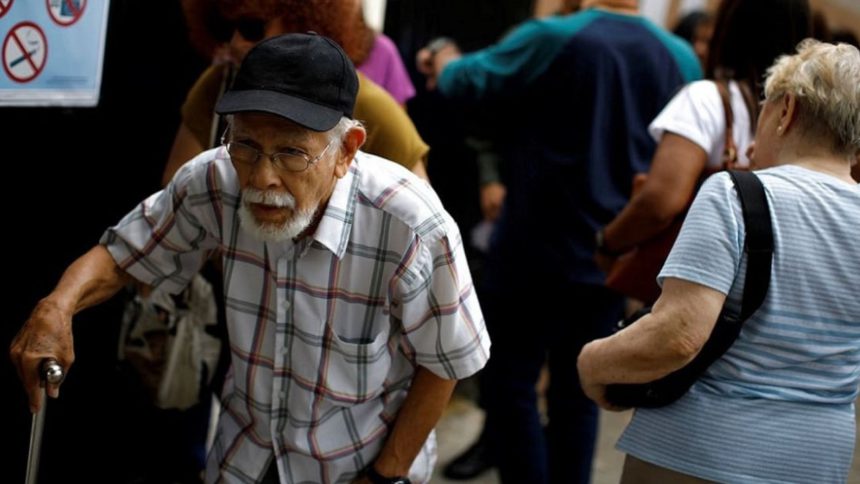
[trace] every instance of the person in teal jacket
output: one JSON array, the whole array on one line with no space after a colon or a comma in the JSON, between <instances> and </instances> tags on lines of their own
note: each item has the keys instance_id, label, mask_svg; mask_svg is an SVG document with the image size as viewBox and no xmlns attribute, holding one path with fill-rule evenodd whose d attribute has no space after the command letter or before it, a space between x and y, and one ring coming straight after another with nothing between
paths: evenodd
<instances>
[{"instance_id":1,"label":"person in teal jacket","mask_svg":"<svg viewBox=\"0 0 860 484\"><path fill-rule=\"evenodd\" d=\"M579 13L526 21L493 46L463 56L452 42L438 41L418 54L419 68L444 96L472 103L502 103L508 115L501 124L507 126L499 150L508 164L507 196L492 238L485 283L485 314L495 346L483 380L489 431L503 482L589 482L598 412L580 389L575 359L584 343L609 334L622 312L622 297L603 287L603 274L594 263L595 232L613 218L628 201L634 174L647 171L656 146L647 131L648 124L681 86L702 76L700 64L689 44L640 16L636 0L585 0ZM535 384L544 361L549 364L551 382L548 392L549 425L544 435L536 405Z\"/></svg>"}]
</instances>

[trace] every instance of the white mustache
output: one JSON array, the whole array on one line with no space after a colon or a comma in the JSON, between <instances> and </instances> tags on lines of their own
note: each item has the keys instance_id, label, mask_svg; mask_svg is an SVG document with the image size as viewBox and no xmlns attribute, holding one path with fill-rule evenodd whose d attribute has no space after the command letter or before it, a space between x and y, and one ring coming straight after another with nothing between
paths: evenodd
<instances>
[{"instance_id":1,"label":"white mustache","mask_svg":"<svg viewBox=\"0 0 860 484\"><path fill-rule=\"evenodd\" d=\"M244 204L255 203L278 207L285 207L294 210L295 208L295 199L290 193L280 193L272 191L264 191L252 188L247 188L242 191L242 200Z\"/></svg>"}]
</instances>

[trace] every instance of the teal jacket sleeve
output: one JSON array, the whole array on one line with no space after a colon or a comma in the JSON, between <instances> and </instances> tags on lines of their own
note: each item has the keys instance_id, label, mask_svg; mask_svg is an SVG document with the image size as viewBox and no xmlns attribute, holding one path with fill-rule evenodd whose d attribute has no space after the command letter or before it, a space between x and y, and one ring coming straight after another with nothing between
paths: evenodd
<instances>
[{"instance_id":1,"label":"teal jacket sleeve","mask_svg":"<svg viewBox=\"0 0 860 484\"><path fill-rule=\"evenodd\" d=\"M555 18L528 20L517 27L498 43L482 50L467 54L447 65L438 78L438 89L447 97L476 101L484 99L500 93L511 94L518 92L546 70L563 47L566 33L560 28Z\"/></svg>"},{"instance_id":2,"label":"teal jacket sleeve","mask_svg":"<svg viewBox=\"0 0 860 484\"><path fill-rule=\"evenodd\" d=\"M571 16L558 16L529 20L519 25L498 43L485 49L470 53L448 64L439 75L437 85L442 94L450 98L472 101L479 101L499 95L516 95L548 69L570 38L597 19L607 15L595 9L588 9ZM685 81L689 82L701 78L701 69L691 47L683 41L644 19L634 18L636 22L651 30L673 57Z\"/></svg>"}]
</instances>

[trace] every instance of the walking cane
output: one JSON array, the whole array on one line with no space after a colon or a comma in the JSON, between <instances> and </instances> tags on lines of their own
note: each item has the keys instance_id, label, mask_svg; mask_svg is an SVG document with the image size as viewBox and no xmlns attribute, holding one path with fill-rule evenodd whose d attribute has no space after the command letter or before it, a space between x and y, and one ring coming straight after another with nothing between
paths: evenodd
<instances>
[{"instance_id":1,"label":"walking cane","mask_svg":"<svg viewBox=\"0 0 860 484\"><path fill-rule=\"evenodd\" d=\"M40 454L45 415L47 404L47 384L57 384L61 382L64 376L63 370L56 360L48 358L41 363L39 370L40 380L45 383L42 389L42 404L39 411L33 415L31 429L28 462L26 477L26 484L36 484L39 467Z\"/></svg>"}]
</instances>

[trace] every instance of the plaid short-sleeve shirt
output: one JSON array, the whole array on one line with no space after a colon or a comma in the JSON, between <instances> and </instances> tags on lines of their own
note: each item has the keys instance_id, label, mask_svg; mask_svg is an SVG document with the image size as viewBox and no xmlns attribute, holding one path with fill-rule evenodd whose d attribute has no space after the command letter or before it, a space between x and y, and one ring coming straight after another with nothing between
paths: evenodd
<instances>
[{"instance_id":1,"label":"plaid short-sleeve shirt","mask_svg":"<svg viewBox=\"0 0 860 484\"><path fill-rule=\"evenodd\" d=\"M231 367L222 397L223 408L216 440L208 461L207 482L257 482L275 458L282 482L347 482L376 457L408 389L417 365L423 366L443 378L458 379L471 375L487 362L490 344L467 265L459 230L429 186L396 164L359 152L346 175L338 181L314 235L297 242L265 243L252 238L239 224L240 187L223 147L205 152L186 165L164 191L153 194L101 238L119 265L138 280L176 292L187 284L211 250L222 252ZM434 458L434 440L431 436L409 473L418 482L429 480Z\"/></svg>"}]
</instances>

